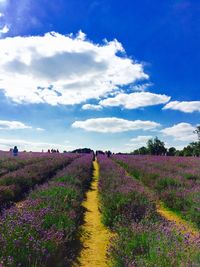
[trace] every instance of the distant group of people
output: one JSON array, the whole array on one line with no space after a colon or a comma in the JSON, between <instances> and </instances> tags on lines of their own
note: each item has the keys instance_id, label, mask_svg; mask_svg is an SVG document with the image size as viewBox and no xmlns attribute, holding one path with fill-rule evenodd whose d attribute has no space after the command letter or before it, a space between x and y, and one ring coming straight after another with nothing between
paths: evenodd
<instances>
[{"instance_id":1,"label":"distant group of people","mask_svg":"<svg viewBox=\"0 0 200 267\"><path fill-rule=\"evenodd\" d=\"M52 150L48 149L48 153L60 153L58 149L57 150L55 149L50 149Z\"/></svg>"},{"instance_id":2,"label":"distant group of people","mask_svg":"<svg viewBox=\"0 0 200 267\"><path fill-rule=\"evenodd\" d=\"M99 150L95 152L93 150L93 158L95 159L96 156L100 154L106 155L108 158L112 155L112 152L110 151L106 151L104 152ZM14 156L18 156L19 151L17 147L18 146L14 146L14 148L10 148L10 154ZM48 149L48 151L46 152L51 153L60 153L58 149ZM44 152L43 149L42 152Z\"/></svg>"},{"instance_id":3,"label":"distant group of people","mask_svg":"<svg viewBox=\"0 0 200 267\"><path fill-rule=\"evenodd\" d=\"M98 156L96 155L101 155L99 154L106 155L109 159L112 154L112 152L110 151L106 151L104 152L100 150L99 150L94 153L93 151L93 160L96 159L94 158Z\"/></svg>"},{"instance_id":4,"label":"distant group of people","mask_svg":"<svg viewBox=\"0 0 200 267\"><path fill-rule=\"evenodd\" d=\"M18 146L14 146L14 148L10 148L10 154L13 156L18 156L19 151L17 147ZM50 150L49 148L47 152L50 153L60 153L58 149L52 149ZM44 150L41 151L44 152Z\"/></svg>"}]
</instances>

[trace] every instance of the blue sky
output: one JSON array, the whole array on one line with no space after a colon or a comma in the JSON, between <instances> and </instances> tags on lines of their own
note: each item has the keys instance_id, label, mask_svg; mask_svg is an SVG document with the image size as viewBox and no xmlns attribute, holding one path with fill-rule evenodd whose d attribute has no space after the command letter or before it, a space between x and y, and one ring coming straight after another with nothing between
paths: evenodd
<instances>
[{"instance_id":1,"label":"blue sky","mask_svg":"<svg viewBox=\"0 0 200 267\"><path fill-rule=\"evenodd\" d=\"M68 150L79 147L90 147L94 149L110 149L114 151L130 151L145 144L150 137L157 136L166 143L166 147L173 146L181 148L197 138L192 132L200 120L200 95L199 91L200 77L199 63L200 59L200 2L193 0L169 0L163 1L137 0L133 1L101 0L97 1L81 0L37 0L0 0L0 149L7 149L17 144L21 150L40 150L53 147L62 150Z\"/></svg>"}]
</instances>

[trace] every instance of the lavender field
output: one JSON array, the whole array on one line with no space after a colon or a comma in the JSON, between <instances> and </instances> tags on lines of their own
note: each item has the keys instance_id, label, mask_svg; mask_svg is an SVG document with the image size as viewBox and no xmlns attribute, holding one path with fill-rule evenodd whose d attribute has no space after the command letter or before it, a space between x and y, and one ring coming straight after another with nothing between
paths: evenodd
<instances>
[{"instance_id":1,"label":"lavender field","mask_svg":"<svg viewBox=\"0 0 200 267\"><path fill-rule=\"evenodd\" d=\"M200 267L200 67L200 0L167 0L163 1L137 0L0 0L0 267Z\"/></svg>"},{"instance_id":2,"label":"lavender field","mask_svg":"<svg viewBox=\"0 0 200 267\"><path fill-rule=\"evenodd\" d=\"M110 157L99 155L95 158L93 154L66 153L62 154L52 153L20 153L18 157L13 157L6 153L1 153L0 158L0 206L1 210L0 221L0 266L45 267L80 266L91 267L95 266L130 267L165 267L200 266L200 237L199 233L200 221L199 213L200 203L200 158L189 158L148 156L114 155ZM160 204L162 212L157 209ZM170 216L164 215L171 211Z\"/></svg>"},{"instance_id":3,"label":"lavender field","mask_svg":"<svg viewBox=\"0 0 200 267\"><path fill-rule=\"evenodd\" d=\"M163 202L165 206L181 215L183 218L192 222L196 227L200 228L200 158L190 157L173 157L151 156L135 156L117 155L112 157L132 175L136 179L140 181L148 188L154 192L158 198Z\"/></svg>"}]
</instances>

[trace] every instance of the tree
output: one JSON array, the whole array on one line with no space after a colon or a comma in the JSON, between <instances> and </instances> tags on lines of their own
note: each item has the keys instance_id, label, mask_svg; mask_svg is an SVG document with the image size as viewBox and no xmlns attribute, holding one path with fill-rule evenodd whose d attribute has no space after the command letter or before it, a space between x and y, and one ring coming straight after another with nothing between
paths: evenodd
<instances>
[{"instance_id":1,"label":"tree","mask_svg":"<svg viewBox=\"0 0 200 267\"><path fill-rule=\"evenodd\" d=\"M74 153L88 153L89 154L93 152L94 151L89 148L78 148L80 149L76 149L71 152Z\"/></svg>"},{"instance_id":2,"label":"tree","mask_svg":"<svg viewBox=\"0 0 200 267\"><path fill-rule=\"evenodd\" d=\"M149 152L147 148L143 146L144 147L139 148L138 150L139 154L144 155L148 154L148 152Z\"/></svg>"},{"instance_id":3,"label":"tree","mask_svg":"<svg viewBox=\"0 0 200 267\"><path fill-rule=\"evenodd\" d=\"M144 147L140 147L140 148L133 151L132 154L137 155L147 155L149 152L147 148L143 146Z\"/></svg>"},{"instance_id":4,"label":"tree","mask_svg":"<svg viewBox=\"0 0 200 267\"><path fill-rule=\"evenodd\" d=\"M168 150L167 155L170 156L175 156L176 152L176 148L174 147L170 147Z\"/></svg>"},{"instance_id":5,"label":"tree","mask_svg":"<svg viewBox=\"0 0 200 267\"><path fill-rule=\"evenodd\" d=\"M187 157L189 156L193 156L193 149L191 145L189 145L183 148L183 155Z\"/></svg>"},{"instance_id":6,"label":"tree","mask_svg":"<svg viewBox=\"0 0 200 267\"><path fill-rule=\"evenodd\" d=\"M199 124L194 132L195 133L196 133L198 137L198 141L200 142L200 126Z\"/></svg>"},{"instance_id":7,"label":"tree","mask_svg":"<svg viewBox=\"0 0 200 267\"><path fill-rule=\"evenodd\" d=\"M150 154L153 155L162 155L166 154L167 148L166 150L164 142L160 141L158 138L158 137L153 138L155 139L149 139L147 143L147 147Z\"/></svg>"},{"instance_id":8,"label":"tree","mask_svg":"<svg viewBox=\"0 0 200 267\"><path fill-rule=\"evenodd\" d=\"M199 158L200 154L200 141L198 142L194 142L190 143L190 146L192 150L192 155L194 156L198 156Z\"/></svg>"},{"instance_id":9,"label":"tree","mask_svg":"<svg viewBox=\"0 0 200 267\"><path fill-rule=\"evenodd\" d=\"M176 150L175 156L179 156L183 157L184 156L183 151L184 150Z\"/></svg>"}]
</instances>

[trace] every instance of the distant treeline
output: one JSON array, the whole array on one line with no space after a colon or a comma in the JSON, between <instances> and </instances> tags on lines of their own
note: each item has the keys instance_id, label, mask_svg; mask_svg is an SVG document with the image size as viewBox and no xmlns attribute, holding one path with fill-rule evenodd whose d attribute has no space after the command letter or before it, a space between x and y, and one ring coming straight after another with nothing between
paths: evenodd
<instances>
[{"instance_id":1,"label":"distant treeline","mask_svg":"<svg viewBox=\"0 0 200 267\"><path fill-rule=\"evenodd\" d=\"M198 140L199 141L190 143L189 145L185 147L181 150L176 150L176 148L175 147L171 147L167 149L165 146L165 143L158 139L158 137L156 137L147 141L147 147L143 146L138 149L137 149L130 153L136 155L158 155L177 156L200 156L200 126L198 126L194 132L196 133L198 137Z\"/></svg>"},{"instance_id":2,"label":"distant treeline","mask_svg":"<svg viewBox=\"0 0 200 267\"><path fill-rule=\"evenodd\" d=\"M85 153L89 154L93 152L94 151L89 148L78 148L80 149L76 149L71 152L74 153Z\"/></svg>"},{"instance_id":3,"label":"distant treeline","mask_svg":"<svg viewBox=\"0 0 200 267\"><path fill-rule=\"evenodd\" d=\"M198 137L198 141L190 143L189 145L185 147L181 150L177 150L175 147L171 147L167 149L165 146L165 143L161 141L158 137L153 138L148 140L146 146L143 146L131 152L130 154L139 155L156 155L177 156L195 156L199 157L200 155L200 126L197 126L196 130L193 132L196 133ZM94 153L93 149L88 148L81 148L71 151L71 153L89 153L87 154ZM108 156L112 154L109 150L104 152L99 150L95 152L97 153L95 154L104 154L108 155Z\"/></svg>"}]
</instances>

